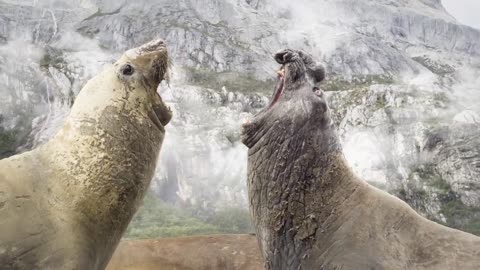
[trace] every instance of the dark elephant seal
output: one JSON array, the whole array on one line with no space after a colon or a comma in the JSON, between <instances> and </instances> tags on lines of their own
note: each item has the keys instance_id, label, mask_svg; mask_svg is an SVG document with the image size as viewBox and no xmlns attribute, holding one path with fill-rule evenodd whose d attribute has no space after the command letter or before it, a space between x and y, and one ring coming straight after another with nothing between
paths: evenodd
<instances>
[{"instance_id":1,"label":"dark elephant seal","mask_svg":"<svg viewBox=\"0 0 480 270\"><path fill-rule=\"evenodd\" d=\"M315 86L324 76L324 70L304 53L286 49L274 57L282 66L279 85L270 105L254 117L250 123L244 125L242 140L248 148L248 185L250 208L266 268L275 270L320 269L326 270L339 269L346 270L399 269L480 269L480 238L473 235L439 225L420 216L404 202L369 185L355 176L344 158L340 144L330 119L329 109L321 91Z\"/></svg>"},{"instance_id":2,"label":"dark elephant seal","mask_svg":"<svg viewBox=\"0 0 480 270\"><path fill-rule=\"evenodd\" d=\"M137 209L153 176L157 159L164 136L164 127L171 118L171 112L162 101L156 90L160 82L165 79L169 63L165 42L157 40L127 52L113 65L89 81L80 92L64 125L55 137L35 150L0 161L0 269L36 269L87 270L104 269L133 215Z\"/></svg>"}]
</instances>

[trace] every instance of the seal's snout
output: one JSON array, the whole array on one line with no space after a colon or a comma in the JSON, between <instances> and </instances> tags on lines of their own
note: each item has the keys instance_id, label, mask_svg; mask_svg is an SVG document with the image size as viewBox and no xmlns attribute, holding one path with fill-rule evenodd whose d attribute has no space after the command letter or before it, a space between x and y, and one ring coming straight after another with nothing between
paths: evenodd
<instances>
[{"instance_id":1,"label":"seal's snout","mask_svg":"<svg viewBox=\"0 0 480 270\"><path fill-rule=\"evenodd\" d=\"M157 39L143 45L138 48L138 53L143 54L141 53L146 53L164 50L166 49L166 44L164 40L162 39Z\"/></svg>"},{"instance_id":2,"label":"seal's snout","mask_svg":"<svg viewBox=\"0 0 480 270\"><path fill-rule=\"evenodd\" d=\"M288 63L293 62L297 59L299 58L299 56L297 52L293 50L289 49L285 49L281 51L280 51L275 54L274 53L274 58L277 62L278 63L284 65Z\"/></svg>"},{"instance_id":3,"label":"seal's snout","mask_svg":"<svg viewBox=\"0 0 480 270\"><path fill-rule=\"evenodd\" d=\"M138 47L130 50L126 52L126 55L131 59L152 58L152 56L163 54L167 55L167 47L166 42L162 39L157 39L152 41Z\"/></svg>"}]
</instances>

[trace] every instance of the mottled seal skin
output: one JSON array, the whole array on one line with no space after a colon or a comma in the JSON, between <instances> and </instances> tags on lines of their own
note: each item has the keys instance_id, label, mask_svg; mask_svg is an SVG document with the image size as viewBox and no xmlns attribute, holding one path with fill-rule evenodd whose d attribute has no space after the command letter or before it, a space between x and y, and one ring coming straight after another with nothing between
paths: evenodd
<instances>
[{"instance_id":1,"label":"mottled seal skin","mask_svg":"<svg viewBox=\"0 0 480 270\"><path fill-rule=\"evenodd\" d=\"M0 269L38 269L87 270L104 269L133 215L137 209L153 176L156 163L165 132L164 127L173 116L156 91L160 82L166 78L169 60L164 41L156 40L138 48L128 51L113 65L89 81L80 92L64 125L52 140L32 151L0 161Z\"/></svg>"},{"instance_id":2,"label":"mottled seal skin","mask_svg":"<svg viewBox=\"0 0 480 270\"><path fill-rule=\"evenodd\" d=\"M278 89L271 104L243 126L242 139L248 149L248 185L250 209L266 268L274 270L321 269L325 270L340 269L344 270L401 269L480 269L480 238L473 235L439 225L420 216L404 202L369 185L355 176L344 158L338 138L330 119L329 110L322 91L316 86L325 76L324 70L305 53L291 50L285 50L275 55L275 59L284 66Z\"/></svg>"}]
</instances>

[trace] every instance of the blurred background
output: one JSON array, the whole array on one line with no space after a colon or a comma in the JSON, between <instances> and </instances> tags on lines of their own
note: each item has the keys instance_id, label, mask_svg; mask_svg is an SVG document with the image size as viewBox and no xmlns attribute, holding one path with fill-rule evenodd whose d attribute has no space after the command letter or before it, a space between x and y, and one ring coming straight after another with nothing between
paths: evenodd
<instances>
[{"instance_id":1,"label":"blurred background","mask_svg":"<svg viewBox=\"0 0 480 270\"><path fill-rule=\"evenodd\" d=\"M480 34L479 3L474 0L297 0L139 0L135 1L101 0L0 0L0 159L29 150L47 141L58 130L84 83L126 50L158 37L166 39L173 62L171 83L160 86L161 95L174 111L173 121L169 124L156 174L143 206L129 227L126 238L149 238L200 234L252 232L247 204L246 181L247 149L239 142L240 124L266 105L274 87L275 72L278 67L270 55L286 47L306 51L325 64L328 73L323 88L327 93L333 116L343 143L345 155L357 174L370 183L404 200L424 216L441 223L480 235Z\"/></svg>"}]
</instances>

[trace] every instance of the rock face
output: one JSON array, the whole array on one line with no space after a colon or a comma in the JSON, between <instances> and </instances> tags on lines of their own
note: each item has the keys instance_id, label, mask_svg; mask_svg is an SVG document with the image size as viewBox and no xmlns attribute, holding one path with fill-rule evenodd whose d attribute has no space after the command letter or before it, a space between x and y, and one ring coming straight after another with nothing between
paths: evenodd
<instances>
[{"instance_id":1,"label":"rock face","mask_svg":"<svg viewBox=\"0 0 480 270\"><path fill-rule=\"evenodd\" d=\"M246 149L239 144L239 128L241 123L262 107L271 93L263 91L270 86L277 65L270 59L273 52L285 47L305 50L321 59L327 67L327 78L323 88L327 92L335 121L338 125L346 157L363 179L378 179L374 184L402 198L425 216L474 233L480 233L480 171L479 112L480 31L460 24L446 12L438 0L371 0L299 1L247 0L207 1L203 0L119 1L84 0L77 3L56 0L22 1L4 1L0 1L0 58L3 64L0 68L0 92L5 98L0 99L0 155L4 157L39 145L53 134L85 80L122 51L158 36L166 39L175 63L170 90L162 94L174 109L175 116L164 144L163 155L153 187L165 200L211 209L227 206L246 207L245 179L246 175Z\"/></svg>"}]
</instances>

